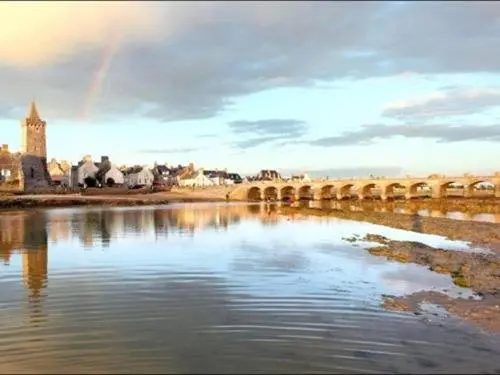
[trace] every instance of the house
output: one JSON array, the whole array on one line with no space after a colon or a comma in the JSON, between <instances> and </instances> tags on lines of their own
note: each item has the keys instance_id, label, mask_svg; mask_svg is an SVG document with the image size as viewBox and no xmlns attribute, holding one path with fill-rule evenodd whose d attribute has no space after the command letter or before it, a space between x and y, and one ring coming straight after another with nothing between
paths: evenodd
<instances>
[{"instance_id":1,"label":"house","mask_svg":"<svg viewBox=\"0 0 500 375\"><path fill-rule=\"evenodd\" d=\"M228 183L226 183L229 178L227 171L211 170L203 170L203 174L212 181L214 185L225 185Z\"/></svg>"},{"instance_id":2,"label":"house","mask_svg":"<svg viewBox=\"0 0 500 375\"><path fill-rule=\"evenodd\" d=\"M101 156L101 162L94 162L90 155L85 155L82 159L76 166L72 166L70 170L69 181L69 185L72 187L89 187L109 185L121 185L125 182L123 174L118 167L110 162L108 156Z\"/></svg>"},{"instance_id":3,"label":"house","mask_svg":"<svg viewBox=\"0 0 500 375\"><path fill-rule=\"evenodd\" d=\"M99 168L97 175L99 182L101 186L106 186L110 187L123 185L125 182L124 174L118 167L107 160L106 162L101 162Z\"/></svg>"},{"instance_id":4,"label":"house","mask_svg":"<svg viewBox=\"0 0 500 375\"><path fill-rule=\"evenodd\" d=\"M243 180L241 176L237 173L228 173L228 176L229 180L233 181L234 184L239 184L243 182Z\"/></svg>"},{"instance_id":5,"label":"house","mask_svg":"<svg viewBox=\"0 0 500 375\"><path fill-rule=\"evenodd\" d=\"M146 166L137 166L129 168L125 171L125 176L124 181L128 186L129 188L146 187L151 187L155 179L153 172Z\"/></svg>"},{"instance_id":6,"label":"house","mask_svg":"<svg viewBox=\"0 0 500 375\"><path fill-rule=\"evenodd\" d=\"M198 171L191 170L187 173L183 173L179 178L179 185L186 187L202 187L213 186L216 184L212 180L205 175L203 169L196 170Z\"/></svg>"},{"instance_id":7,"label":"house","mask_svg":"<svg viewBox=\"0 0 500 375\"><path fill-rule=\"evenodd\" d=\"M303 182L312 182L312 179L306 174L302 174L298 175L292 175L291 179L292 181Z\"/></svg>"},{"instance_id":8,"label":"house","mask_svg":"<svg viewBox=\"0 0 500 375\"><path fill-rule=\"evenodd\" d=\"M255 177L256 182L257 181L267 181L280 180L281 178L280 174L275 170L261 170Z\"/></svg>"},{"instance_id":9,"label":"house","mask_svg":"<svg viewBox=\"0 0 500 375\"><path fill-rule=\"evenodd\" d=\"M11 153L7 144L3 144L0 149L0 184L9 184L13 186L19 186L20 182L22 178L22 169L20 157L20 153Z\"/></svg>"},{"instance_id":10,"label":"house","mask_svg":"<svg viewBox=\"0 0 500 375\"><path fill-rule=\"evenodd\" d=\"M90 155L85 155L82 159L77 165L72 166L69 177L70 183L70 187L76 187L95 186L96 182L96 175L99 169L95 164L92 159Z\"/></svg>"},{"instance_id":11,"label":"house","mask_svg":"<svg viewBox=\"0 0 500 375\"><path fill-rule=\"evenodd\" d=\"M69 178L69 174L70 170L67 169L67 165L64 163L64 169L62 164L57 161L56 159L52 158L50 162L47 165L47 169L52 181L53 185L60 186L69 186L70 183Z\"/></svg>"},{"instance_id":12,"label":"house","mask_svg":"<svg viewBox=\"0 0 500 375\"><path fill-rule=\"evenodd\" d=\"M228 173L227 170L220 171L218 170L204 170L203 172L205 176L206 176L213 181L215 185L231 185L240 183L243 181L240 175L236 173Z\"/></svg>"},{"instance_id":13,"label":"house","mask_svg":"<svg viewBox=\"0 0 500 375\"><path fill-rule=\"evenodd\" d=\"M96 178L100 186L106 186L110 187L123 185L125 181L123 173L116 165L111 163L108 156L101 156L101 162L93 163L98 167L98 171L96 174Z\"/></svg>"},{"instance_id":14,"label":"house","mask_svg":"<svg viewBox=\"0 0 500 375\"><path fill-rule=\"evenodd\" d=\"M166 184L170 186L178 185L178 180L177 176L186 168L180 165L176 167L168 167L165 165L155 165L154 169L160 180L161 180Z\"/></svg>"}]
</instances>

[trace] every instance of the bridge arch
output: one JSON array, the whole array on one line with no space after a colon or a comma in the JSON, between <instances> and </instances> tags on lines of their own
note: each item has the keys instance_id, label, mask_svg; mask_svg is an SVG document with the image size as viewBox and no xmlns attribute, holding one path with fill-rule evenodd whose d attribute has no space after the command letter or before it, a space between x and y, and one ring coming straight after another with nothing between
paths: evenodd
<instances>
[{"instance_id":1,"label":"bridge arch","mask_svg":"<svg viewBox=\"0 0 500 375\"><path fill-rule=\"evenodd\" d=\"M262 199L262 193L260 188L255 186L250 188L249 187L247 194L247 200L252 201L261 201Z\"/></svg>"},{"instance_id":2,"label":"bridge arch","mask_svg":"<svg viewBox=\"0 0 500 375\"><path fill-rule=\"evenodd\" d=\"M408 192L408 187L399 183L393 183L386 186L385 191L385 195L389 198L394 199L398 197L405 196Z\"/></svg>"},{"instance_id":3,"label":"bridge arch","mask_svg":"<svg viewBox=\"0 0 500 375\"><path fill-rule=\"evenodd\" d=\"M325 200L329 200L333 198L334 196L335 187L332 185L324 185L326 186L322 186L320 190L320 199Z\"/></svg>"},{"instance_id":4,"label":"bridge arch","mask_svg":"<svg viewBox=\"0 0 500 375\"><path fill-rule=\"evenodd\" d=\"M265 201L266 200L277 201L279 193L277 188L273 186L269 186L265 188L263 193Z\"/></svg>"},{"instance_id":5,"label":"bridge arch","mask_svg":"<svg viewBox=\"0 0 500 375\"><path fill-rule=\"evenodd\" d=\"M415 183L411 184L407 190L407 198L411 199L412 198L427 197L432 195L432 191L431 186L427 183L422 181Z\"/></svg>"},{"instance_id":6,"label":"bridge arch","mask_svg":"<svg viewBox=\"0 0 500 375\"><path fill-rule=\"evenodd\" d=\"M302 200L312 200L314 199L314 195L313 188L309 185L303 185L305 186L301 186L298 191L298 198Z\"/></svg>"},{"instance_id":7,"label":"bridge arch","mask_svg":"<svg viewBox=\"0 0 500 375\"><path fill-rule=\"evenodd\" d=\"M377 183L371 183L364 185L361 189L361 198L364 199L374 199L375 197L380 198L382 193L384 193L381 186L376 184ZM375 193L374 195L374 191L375 189Z\"/></svg>"},{"instance_id":8,"label":"bridge arch","mask_svg":"<svg viewBox=\"0 0 500 375\"><path fill-rule=\"evenodd\" d=\"M284 200L295 200L296 196L296 191L294 187L289 185L284 187L280 190L281 199Z\"/></svg>"},{"instance_id":9,"label":"bridge arch","mask_svg":"<svg viewBox=\"0 0 500 375\"><path fill-rule=\"evenodd\" d=\"M351 199L354 194L355 194L354 189L355 191L356 187L354 184L350 183L340 186L338 199L342 200L345 199Z\"/></svg>"},{"instance_id":10,"label":"bridge arch","mask_svg":"<svg viewBox=\"0 0 500 375\"><path fill-rule=\"evenodd\" d=\"M474 181L467 186L466 193L469 196L476 196L474 195L483 196L494 196L495 194L495 190L497 187L494 183L489 180L485 179L487 180L478 180Z\"/></svg>"},{"instance_id":11,"label":"bridge arch","mask_svg":"<svg viewBox=\"0 0 500 375\"><path fill-rule=\"evenodd\" d=\"M451 180L452 181L447 181L439 185L439 197L456 196L464 196L466 192L465 184L459 181L455 181ZM449 191L452 190L452 192Z\"/></svg>"}]
</instances>

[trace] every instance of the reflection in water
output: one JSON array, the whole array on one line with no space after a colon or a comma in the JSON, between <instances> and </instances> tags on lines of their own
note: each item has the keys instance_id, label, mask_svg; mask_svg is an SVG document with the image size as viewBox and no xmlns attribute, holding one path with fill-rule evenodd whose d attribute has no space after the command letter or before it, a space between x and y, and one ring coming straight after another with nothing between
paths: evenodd
<instances>
[{"instance_id":1,"label":"reflection in water","mask_svg":"<svg viewBox=\"0 0 500 375\"><path fill-rule=\"evenodd\" d=\"M42 291L46 286L48 278L48 258L46 221L43 213L36 211L30 214L16 211L18 212L8 213L0 216L0 256L6 265L10 265L10 258L15 251L21 253L22 275L22 283L28 291L29 310L30 321L35 324L39 323L44 317L42 306L44 297Z\"/></svg>"},{"instance_id":2,"label":"reflection in water","mask_svg":"<svg viewBox=\"0 0 500 375\"><path fill-rule=\"evenodd\" d=\"M377 212L391 212L412 215L426 216L438 218L448 218L457 220L472 221L479 221L496 223L500 223L500 213L476 213L452 211L445 211L413 208L407 207L399 207L392 204L386 204L362 205L360 202L323 200L321 201L302 201L296 204L300 207L304 207L328 209L338 209L354 211Z\"/></svg>"},{"instance_id":3,"label":"reflection in water","mask_svg":"<svg viewBox=\"0 0 500 375\"><path fill-rule=\"evenodd\" d=\"M277 215L277 205L190 204L153 208L92 208L13 211L0 216L0 255L5 265L0 274L0 371L4 373L26 372L51 373L257 373L398 373L494 371L500 367L498 342L452 320L426 322L411 314L382 311L379 306L383 294L404 294L431 288L458 293L467 291L452 285L449 276L430 272L421 266L384 261L341 239L357 233L379 233L395 239L408 238L434 245L459 247L459 243L432 236L336 219L282 217ZM457 347L456 342L469 343Z\"/></svg>"}]
</instances>

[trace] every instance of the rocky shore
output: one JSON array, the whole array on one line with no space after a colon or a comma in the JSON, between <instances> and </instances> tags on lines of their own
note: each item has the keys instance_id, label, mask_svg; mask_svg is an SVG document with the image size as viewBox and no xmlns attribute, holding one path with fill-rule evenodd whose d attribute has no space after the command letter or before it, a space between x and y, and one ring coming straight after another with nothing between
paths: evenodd
<instances>
[{"instance_id":1,"label":"rocky shore","mask_svg":"<svg viewBox=\"0 0 500 375\"><path fill-rule=\"evenodd\" d=\"M418 315L422 310L422 303L432 303L442 306L450 313L477 324L483 328L491 331L500 332L500 259L497 255L438 249L418 242L400 241L393 241L379 235L368 234L362 240L381 244L381 246L371 247L366 250L373 255L382 256L388 259L406 263L410 262L426 266L432 271L450 275L455 285L462 287L471 288L481 299L452 298L445 294L433 291L415 293L410 295L401 297L389 296L384 297L383 305L387 310L406 311L411 311Z\"/></svg>"}]
</instances>

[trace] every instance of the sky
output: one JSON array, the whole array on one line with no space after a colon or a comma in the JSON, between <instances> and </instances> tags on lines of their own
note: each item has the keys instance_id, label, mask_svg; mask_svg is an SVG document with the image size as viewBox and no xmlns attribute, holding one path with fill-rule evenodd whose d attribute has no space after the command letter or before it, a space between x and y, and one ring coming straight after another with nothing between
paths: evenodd
<instances>
[{"instance_id":1,"label":"sky","mask_svg":"<svg viewBox=\"0 0 500 375\"><path fill-rule=\"evenodd\" d=\"M30 101L35 99L41 116L47 123L48 158L64 159L76 163L85 155L107 155L115 164L194 164L208 169L217 168L252 175L263 169L334 176L361 176L372 174L389 176L474 173L489 174L500 170L499 148L500 136L500 4L495 2L180 2L0 2L0 142L17 151L20 145L19 121L26 116Z\"/></svg>"}]
</instances>

